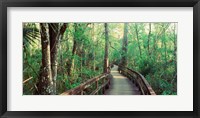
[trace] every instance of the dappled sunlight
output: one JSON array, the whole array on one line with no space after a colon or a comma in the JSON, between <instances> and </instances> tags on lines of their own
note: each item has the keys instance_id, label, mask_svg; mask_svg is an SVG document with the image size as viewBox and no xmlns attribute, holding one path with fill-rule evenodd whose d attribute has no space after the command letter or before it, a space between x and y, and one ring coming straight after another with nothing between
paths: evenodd
<instances>
[{"instance_id":1,"label":"dappled sunlight","mask_svg":"<svg viewBox=\"0 0 200 118\"><path fill-rule=\"evenodd\" d=\"M39 23L29 22L23 23L23 74L23 95L59 95L66 92L70 95L100 95L104 94L109 95L132 95L149 94L149 90L155 90L156 94L163 95L177 95L177 31L178 23L162 22L120 22L112 23L110 22L78 22L67 22L53 23L47 22ZM146 89L152 86L152 88Z\"/></svg>"},{"instance_id":2,"label":"dappled sunlight","mask_svg":"<svg viewBox=\"0 0 200 118\"><path fill-rule=\"evenodd\" d=\"M117 72L118 74L118 71L114 70L110 72L114 73Z\"/></svg>"},{"instance_id":3,"label":"dappled sunlight","mask_svg":"<svg viewBox=\"0 0 200 118\"><path fill-rule=\"evenodd\" d=\"M125 77L120 75L118 76L113 76L113 78L118 79L125 79Z\"/></svg>"}]
</instances>

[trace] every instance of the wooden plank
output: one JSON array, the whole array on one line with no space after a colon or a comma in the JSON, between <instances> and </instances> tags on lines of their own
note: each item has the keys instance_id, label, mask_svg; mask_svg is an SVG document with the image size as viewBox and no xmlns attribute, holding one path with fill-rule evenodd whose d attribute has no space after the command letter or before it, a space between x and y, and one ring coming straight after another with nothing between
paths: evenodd
<instances>
[{"instance_id":1,"label":"wooden plank","mask_svg":"<svg viewBox=\"0 0 200 118\"><path fill-rule=\"evenodd\" d=\"M107 95L140 95L141 93L138 88L139 87L137 87L126 77L119 73L118 68L118 66L114 65L113 69L112 67L111 73L113 76L113 77L110 81L110 85L109 89L104 93ZM122 72L123 74L123 71Z\"/></svg>"},{"instance_id":2,"label":"wooden plank","mask_svg":"<svg viewBox=\"0 0 200 118\"><path fill-rule=\"evenodd\" d=\"M142 93L143 94L149 95L147 94L152 95L156 95L156 94L153 90L152 88L144 77L139 73L135 71L128 68L122 68L119 66L120 69L119 69L122 73L124 75L128 77L130 77L135 81L135 85L136 84L139 86Z\"/></svg>"}]
</instances>

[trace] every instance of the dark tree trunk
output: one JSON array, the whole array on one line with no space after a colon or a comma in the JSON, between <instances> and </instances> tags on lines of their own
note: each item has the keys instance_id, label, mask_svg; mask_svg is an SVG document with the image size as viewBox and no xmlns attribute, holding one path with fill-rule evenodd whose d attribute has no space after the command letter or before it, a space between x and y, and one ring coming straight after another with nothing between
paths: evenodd
<instances>
[{"instance_id":1,"label":"dark tree trunk","mask_svg":"<svg viewBox=\"0 0 200 118\"><path fill-rule=\"evenodd\" d=\"M57 61L57 57L58 45L59 31L60 27L59 29L59 23L49 23L49 27L50 41L50 47L51 55L50 53L51 57L51 68L52 72L53 86L53 94L56 94L56 86L57 70L57 63L58 65Z\"/></svg>"},{"instance_id":2,"label":"dark tree trunk","mask_svg":"<svg viewBox=\"0 0 200 118\"><path fill-rule=\"evenodd\" d=\"M109 63L108 53L109 49L108 50L109 46L108 48L109 44L108 31L108 24L106 23L104 24L105 30L105 49L104 62L104 73L108 73L108 69Z\"/></svg>"},{"instance_id":3,"label":"dark tree trunk","mask_svg":"<svg viewBox=\"0 0 200 118\"><path fill-rule=\"evenodd\" d=\"M124 26L124 34L122 46L122 55L121 64L120 65L124 67L127 67L127 49L128 41L127 37L128 29L128 23L125 23Z\"/></svg>"},{"instance_id":4,"label":"dark tree trunk","mask_svg":"<svg viewBox=\"0 0 200 118\"><path fill-rule=\"evenodd\" d=\"M46 95L53 94L53 85L51 69L50 54L50 44L49 35L48 24L46 23L40 23L41 35L42 54L42 63L40 76L38 84L38 92L39 94Z\"/></svg>"},{"instance_id":5,"label":"dark tree trunk","mask_svg":"<svg viewBox=\"0 0 200 118\"><path fill-rule=\"evenodd\" d=\"M66 29L67 25L64 23L62 26L62 28L59 23L49 23L49 27L50 41L50 47L51 63L52 76L53 84L53 94L56 94L56 84L57 72L57 68L58 64L57 60L58 54L57 56L59 44L59 39L60 41Z\"/></svg>"}]
</instances>

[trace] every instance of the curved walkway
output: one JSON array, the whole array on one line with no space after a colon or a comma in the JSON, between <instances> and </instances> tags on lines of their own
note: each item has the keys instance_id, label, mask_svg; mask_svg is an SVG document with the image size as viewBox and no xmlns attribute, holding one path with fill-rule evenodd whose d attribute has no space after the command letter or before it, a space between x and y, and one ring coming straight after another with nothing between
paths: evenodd
<instances>
[{"instance_id":1,"label":"curved walkway","mask_svg":"<svg viewBox=\"0 0 200 118\"><path fill-rule=\"evenodd\" d=\"M113 77L110 82L110 86L108 90L105 91L105 94L108 95L139 95L142 93L140 92L138 87L136 87L136 85L132 83L129 79L118 72L118 66L114 65L114 66L111 70L111 75L112 73Z\"/></svg>"}]
</instances>

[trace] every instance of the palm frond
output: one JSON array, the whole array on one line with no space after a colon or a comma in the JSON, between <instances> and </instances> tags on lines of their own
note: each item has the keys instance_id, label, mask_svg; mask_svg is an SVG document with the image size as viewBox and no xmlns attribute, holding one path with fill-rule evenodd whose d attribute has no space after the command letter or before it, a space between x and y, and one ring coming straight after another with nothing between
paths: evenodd
<instances>
[{"instance_id":1,"label":"palm frond","mask_svg":"<svg viewBox=\"0 0 200 118\"><path fill-rule=\"evenodd\" d=\"M29 44L30 45L36 44L36 40L39 40L40 36L40 33L38 28L37 28L35 23L24 23L23 26L23 48L28 48Z\"/></svg>"}]
</instances>

